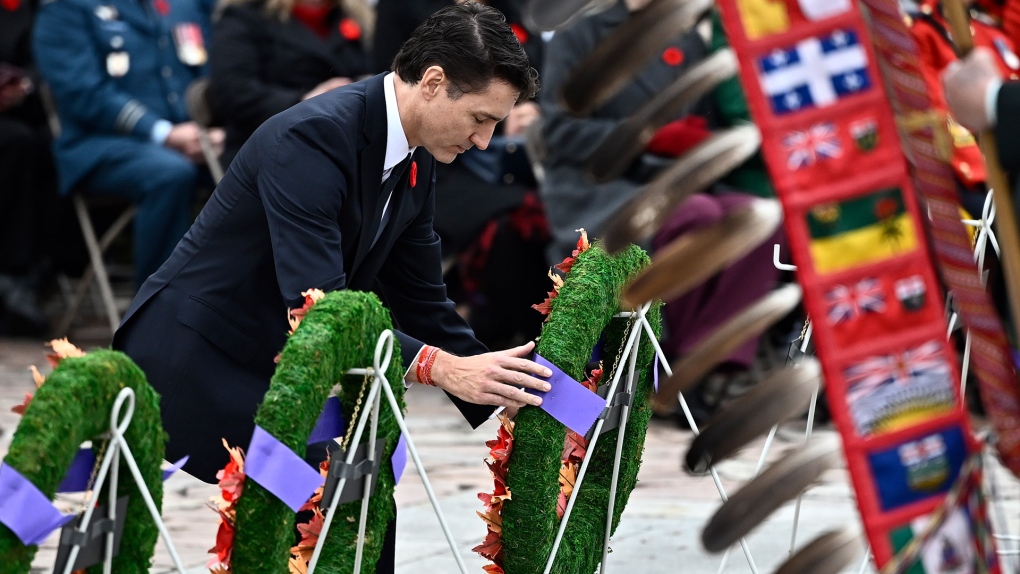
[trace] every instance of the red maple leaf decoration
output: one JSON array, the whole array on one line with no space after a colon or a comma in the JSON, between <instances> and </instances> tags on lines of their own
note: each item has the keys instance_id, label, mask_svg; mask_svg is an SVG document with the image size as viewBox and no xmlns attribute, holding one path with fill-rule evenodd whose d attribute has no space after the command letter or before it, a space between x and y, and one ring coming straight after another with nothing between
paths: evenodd
<instances>
[{"instance_id":1,"label":"red maple leaf decoration","mask_svg":"<svg viewBox=\"0 0 1020 574\"><path fill-rule=\"evenodd\" d=\"M316 511L310 521L304 524L297 524L296 527L301 536L300 544L297 546L312 547L316 545L324 523L324 516L320 511Z\"/></svg>"},{"instance_id":2,"label":"red maple leaf decoration","mask_svg":"<svg viewBox=\"0 0 1020 574\"><path fill-rule=\"evenodd\" d=\"M31 402L33 398L33 393L25 393L24 399L22 403L11 408L10 411L19 415L24 415L25 411Z\"/></svg>"},{"instance_id":3,"label":"red maple leaf decoration","mask_svg":"<svg viewBox=\"0 0 1020 574\"><path fill-rule=\"evenodd\" d=\"M582 229L578 231L581 233L576 247L572 252L571 256L564 259L564 261L554 267L564 273L569 273L573 266L578 256L586 251L590 246L586 231Z\"/></svg>"},{"instance_id":4,"label":"red maple leaf decoration","mask_svg":"<svg viewBox=\"0 0 1020 574\"><path fill-rule=\"evenodd\" d=\"M482 543L471 550L490 560L498 564L502 564L502 540L500 534L490 529Z\"/></svg>"},{"instance_id":5,"label":"red maple leaf decoration","mask_svg":"<svg viewBox=\"0 0 1020 574\"><path fill-rule=\"evenodd\" d=\"M217 565L229 568L235 534L235 531L232 519L224 511L220 510L219 512L221 519L217 533L216 538L215 546L207 551L213 553L217 556L206 566L210 568Z\"/></svg>"},{"instance_id":6,"label":"red maple leaf decoration","mask_svg":"<svg viewBox=\"0 0 1020 574\"><path fill-rule=\"evenodd\" d=\"M550 271L549 276L554 285L554 289L548 293L547 298L541 303L532 306L532 308L546 316L546 322L552 312L553 302L558 296L559 291L563 284L563 279ZM580 230L581 235L577 243L577 247L572 254L559 264L554 266L554 268L566 274L570 272L578 256L589 248L590 244L585 229Z\"/></svg>"},{"instance_id":7,"label":"red maple leaf decoration","mask_svg":"<svg viewBox=\"0 0 1020 574\"><path fill-rule=\"evenodd\" d=\"M245 479L245 475L242 468L232 459L225 468L219 471L216 476L218 480L218 485L221 489L221 496L227 502L232 502L237 500L242 493Z\"/></svg>"},{"instance_id":8,"label":"red maple leaf decoration","mask_svg":"<svg viewBox=\"0 0 1020 574\"><path fill-rule=\"evenodd\" d=\"M55 352L45 355L52 368L55 369L64 358L73 357L83 357L85 354L82 350L70 343L66 338L52 340L47 343ZM23 416L34 396L32 393L26 393L22 403L11 408L11 412ZM29 368L33 375L34 382L37 390L42 386L46 379L33 364Z\"/></svg>"},{"instance_id":9,"label":"red maple leaf decoration","mask_svg":"<svg viewBox=\"0 0 1020 574\"><path fill-rule=\"evenodd\" d=\"M494 481L493 493L479 493L478 497L484 505L485 512L476 513L486 522L487 532L484 541L472 550L493 561L498 570L485 570L489 572L503 572L501 567L503 558L501 531L501 515L503 502L511 498L511 493L507 487L506 475L508 468L508 461L513 445L513 423L505 415L500 415L501 425L494 440L487 441L486 445L490 448L490 457L486 462Z\"/></svg>"}]
</instances>

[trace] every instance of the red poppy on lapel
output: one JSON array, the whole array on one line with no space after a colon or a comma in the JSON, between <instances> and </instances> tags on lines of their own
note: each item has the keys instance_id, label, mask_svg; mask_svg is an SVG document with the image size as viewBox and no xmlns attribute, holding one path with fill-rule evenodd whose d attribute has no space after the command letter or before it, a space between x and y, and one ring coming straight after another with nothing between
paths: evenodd
<instances>
[{"instance_id":1,"label":"red poppy on lapel","mask_svg":"<svg viewBox=\"0 0 1020 574\"><path fill-rule=\"evenodd\" d=\"M412 188L416 187L417 171L417 163L413 161L410 167L409 183Z\"/></svg>"},{"instance_id":2,"label":"red poppy on lapel","mask_svg":"<svg viewBox=\"0 0 1020 574\"><path fill-rule=\"evenodd\" d=\"M360 25L356 21L348 17L342 19L339 23L338 30L345 39L352 42L360 40L362 35L362 30Z\"/></svg>"},{"instance_id":3,"label":"red poppy on lapel","mask_svg":"<svg viewBox=\"0 0 1020 574\"><path fill-rule=\"evenodd\" d=\"M154 0L153 5L156 11L162 16L166 16L170 10L170 6L167 0Z\"/></svg>"},{"instance_id":4,"label":"red poppy on lapel","mask_svg":"<svg viewBox=\"0 0 1020 574\"><path fill-rule=\"evenodd\" d=\"M4 8L9 11L14 11L19 8L21 3L20 0L0 0L0 5Z\"/></svg>"},{"instance_id":5,"label":"red poppy on lapel","mask_svg":"<svg viewBox=\"0 0 1020 574\"><path fill-rule=\"evenodd\" d=\"M679 48L671 46L667 48L663 53L662 58L665 63L670 66L679 66L684 60L684 54Z\"/></svg>"}]
</instances>

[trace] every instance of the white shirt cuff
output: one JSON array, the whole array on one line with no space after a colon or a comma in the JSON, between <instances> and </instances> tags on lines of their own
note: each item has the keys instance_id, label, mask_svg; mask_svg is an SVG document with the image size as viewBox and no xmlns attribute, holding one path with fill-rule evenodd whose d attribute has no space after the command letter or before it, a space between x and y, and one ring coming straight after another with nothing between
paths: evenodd
<instances>
[{"instance_id":1,"label":"white shirt cuff","mask_svg":"<svg viewBox=\"0 0 1020 574\"><path fill-rule=\"evenodd\" d=\"M984 97L986 117L990 128L994 128L997 123L997 103L999 92L1003 84L1002 80L998 78L994 78L989 83L986 89Z\"/></svg>"},{"instance_id":2,"label":"white shirt cuff","mask_svg":"<svg viewBox=\"0 0 1020 574\"><path fill-rule=\"evenodd\" d=\"M163 145L167 138L173 127L172 123L166 120L160 119L155 122L150 133L150 140L158 145Z\"/></svg>"},{"instance_id":3,"label":"white shirt cuff","mask_svg":"<svg viewBox=\"0 0 1020 574\"><path fill-rule=\"evenodd\" d=\"M421 354L425 349L427 345L423 345L415 355L415 358L410 365L404 375L403 380L405 385L405 389L409 388L415 381L409 379L412 372L416 367L417 363L420 358Z\"/></svg>"}]
</instances>

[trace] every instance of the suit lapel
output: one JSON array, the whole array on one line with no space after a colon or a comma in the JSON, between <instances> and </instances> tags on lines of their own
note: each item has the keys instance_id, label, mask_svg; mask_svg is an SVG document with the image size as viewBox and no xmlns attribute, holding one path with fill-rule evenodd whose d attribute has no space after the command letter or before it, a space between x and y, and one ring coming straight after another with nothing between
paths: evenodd
<instances>
[{"instance_id":1,"label":"suit lapel","mask_svg":"<svg viewBox=\"0 0 1020 574\"><path fill-rule=\"evenodd\" d=\"M368 80L366 88L366 120L362 131L368 145L360 152L359 178L361 207L361 225L355 257L348 274L353 275L369 253L379 225L385 198L381 198L382 188L381 182L386 145L386 111L382 80L383 74Z\"/></svg>"}]
</instances>

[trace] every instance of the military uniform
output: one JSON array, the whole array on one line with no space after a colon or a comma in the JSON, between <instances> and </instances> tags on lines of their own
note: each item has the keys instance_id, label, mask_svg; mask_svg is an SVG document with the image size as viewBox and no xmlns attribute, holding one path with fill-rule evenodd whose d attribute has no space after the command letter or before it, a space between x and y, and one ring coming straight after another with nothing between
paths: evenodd
<instances>
[{"instance_id":1,"label":"military uniform","mask_svg":"<svg viewBox=\"0 0 1020 574\"><path fill-rule=\"evenodd\" d=\"M190 82L204 74L210 17L208 3L200 0L48 0L40 7L34 31L33 48L39 71L52 90L62 130L54 145L62 194L78 189L87 193L125 195L137 204L135 247L136 278L139 284L160 266L189 227L192 196L200 175L199 168L183 155L162 145L171 124L188 121L183 93Z\"/></svg>"},{"instance_id":2,"label":"military uniform","mask_svg":"<svg viewBox=\"0 0 1020 574\"><path fill-rule=\"evenodd\" d=\"M982 191L986 178L983 160L975 138L949 115L940 79L941 72L952 62L957 60L948 22L942 14L937 1L929 0L921 3L919 11L908 15L912 33L919 45L923 74L934 108L945 113L951 146L948 158L962 186L971 191ZM1005 79L1020 79L1020 58L1016 55L1013 44L988 16L975 12L971 21L971 29L975 46L982 46L994 51L999 69Z\"/></svg>"}]
</instances>

